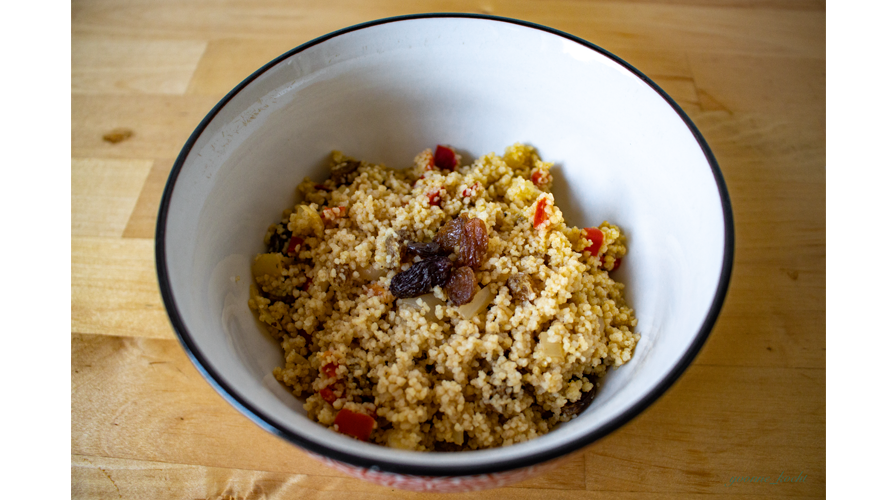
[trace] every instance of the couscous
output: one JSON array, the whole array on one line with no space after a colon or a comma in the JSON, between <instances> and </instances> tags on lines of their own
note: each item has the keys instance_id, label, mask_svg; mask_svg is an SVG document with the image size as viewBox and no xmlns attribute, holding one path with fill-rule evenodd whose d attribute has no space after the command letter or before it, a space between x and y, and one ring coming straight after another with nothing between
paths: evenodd
<instances>
[{"instance_id":1,"label":"couscous","mask_svg":"<svg viewBox=\"0 0 896 500\"><path fill-rule=\"evenodd\" d=\"M606 370L629 361L638 340L636 315L623 299L623 285L609 276L626 252L621 229L607 222L586 229L568 227L551 193L551 163L542 162L533 147L515 143L503 155L487 154L466 167L452 148L443 146L421 152L407 169L396 170L332 153L330 177L319 184L307 178L297 188L299 202L270 227L264 239L268 252L255 257L249 304L285 352L285 363L273 375L304 402L309 417L324 426L359 439L401 449L451 451L503 446L532 439L575 417L590 403Z\"/></svg>"}]
</instances>

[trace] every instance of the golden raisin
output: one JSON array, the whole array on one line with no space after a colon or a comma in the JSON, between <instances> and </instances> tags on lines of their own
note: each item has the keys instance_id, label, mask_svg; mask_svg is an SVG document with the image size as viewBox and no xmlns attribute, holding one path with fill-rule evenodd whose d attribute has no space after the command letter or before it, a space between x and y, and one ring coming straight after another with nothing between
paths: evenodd
<instances>
[{"instance_id":1,"label":"golden raisin","mask_svg":"<svg viewBox=\"0 0 896 500\"><path fill-rule=\"evenodd\" d=\"M459 245L459 262L463 265L468 266L474 269L478 269L484 262L488 247L488 230L484 222L480 219L475 217L468 220L464 225L463 236Z\"/></svg>"},{"instance_id":2,"label":"golden raisin","mask_svg":"<svg viewBox=\"0 0 896 500\"><path fill-rule=\"evenodd\" d=\"M453 270L446 286L446 291L452 303L459 306L470 302L475 294L478 283L477 283L474 271L469 266L464 266Z\"/></svg>"},{"instance_id":3,"label":"golden raisin","mask_svg":"<svg viewBox=\"0 0 896 500\"><path fill-rule=\"evenodd\" d=\"M461 214L456 218L449 221L442 226L433 241L439 244L443 252L448 253L454 252L460 241L463 237L465 224L469 217L465 214Z\"/></svg>"}]
</instances>

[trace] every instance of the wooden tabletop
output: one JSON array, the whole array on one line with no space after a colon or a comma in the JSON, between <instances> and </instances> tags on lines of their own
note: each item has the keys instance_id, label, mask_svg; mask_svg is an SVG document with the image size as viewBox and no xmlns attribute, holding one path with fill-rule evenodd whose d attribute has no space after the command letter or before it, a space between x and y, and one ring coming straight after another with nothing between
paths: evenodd
<instances>
[{"instance_id":1,"label":"wooden tabletop","mask_svg":"<svg viewBox=\"0 0 896 500\"><path fill-rule=\"evenodd\" d=\"M438 11L489 13L539 23L582 37L629 61L666 90L694 120L715 154L730 190L736 227L736 261L724 309L705 347L679 381L657 402L627 425L578 454L553 473L505 488L466 495L487 498L607 498L820 497L825 495L825 56L825 0L641 0L634 2L510 0L380 0L231 1L224 2L79 0L72 3L71 448L72 498L351 498L434 497L439 495L395 491L348 477L309 458L300 449L261 430L216 394L192 365L174 336L161 301L154 268L153 237L159 199L175 157L206 112L236 84L272 58L313 38L356 23L402 14ZM776 482L782 475L803 478L793 483L730 483L733 477L767 477Z\"/></svg>"}]
</instances>

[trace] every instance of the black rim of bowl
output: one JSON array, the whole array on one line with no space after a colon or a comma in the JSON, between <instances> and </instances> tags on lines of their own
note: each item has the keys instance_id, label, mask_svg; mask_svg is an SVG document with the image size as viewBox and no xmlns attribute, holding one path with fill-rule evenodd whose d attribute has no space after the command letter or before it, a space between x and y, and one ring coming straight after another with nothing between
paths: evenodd
<instances>
[{"instance_id":1,"label":"black rim of bowl","mask_svg":"<svg viewBox=\"0 0 896 500\"><path fill-rule=\"evenodd\" d=\"M721 311L731 277L734 255L734 224L730 198L719 166L707 143L692 121L670 96L649 78L625 61L595 44L561 31L531 22L497 16L461 13L431 13L384 18L348 27L317 38L288 51L267 64L248 77L227 94L202 120L183 147L172 169L163 194L158 215L155 239L156 265L161 294L174 330L193 364L222 397L262 428L307 450L351 465L393 473L440 477L473 475L502 472L534 465L567 455L609 434L628 422L647 408L673 385L694 359L707 339ZM165 246L167 215L176 180L192 147L214 117L233 97L257 77L285 59L332 38L357 30L388 23L428 18L460 18L477 19L514 24L546 32L574 41L611 59L645 82L673 108L688 127L703 151L717 184L724 220L724 253L720 277L710 309L697 335L683 356L663 380L635 404L615 418L578 439L550 449L521 457L495 461L486 465L429 465L372 460L355 456L318 444L279 426L258 409L238 395L208 362L194 343L174 300L168 276Z\"/></svg>"}]
</instances>

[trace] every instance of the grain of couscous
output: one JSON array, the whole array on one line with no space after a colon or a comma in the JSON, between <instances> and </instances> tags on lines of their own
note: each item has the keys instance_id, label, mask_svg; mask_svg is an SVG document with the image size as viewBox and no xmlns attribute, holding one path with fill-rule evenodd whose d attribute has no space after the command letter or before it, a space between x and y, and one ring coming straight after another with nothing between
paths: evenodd
<instances>
[{"instance_id":1,"label":"grain of couscous","mask_svg":"<svg viewBox=\"0 0 896 500\"><path fill-rule=\"evenodd\" d=\"M635 331L637 320L623 298L623 286L609 276L626 252L621 229L607 222L585 230L567 226L551 193L551 164L541 161L533 147L515 144L502 155L488 154L465 167L453 149L443 146L421 152L406 170L395 170L332 153L330 178L319 184L306 178L297 188L299 200L264 236L268 252L255 257L249 305L284 349L285 363L273 375L304 402L310 418L331 429L367 441L402 449L455 451L508 445L532 439L575 417L591 402L603 373L628 361L640 336Z\"/></svg>"}]
</instances>

